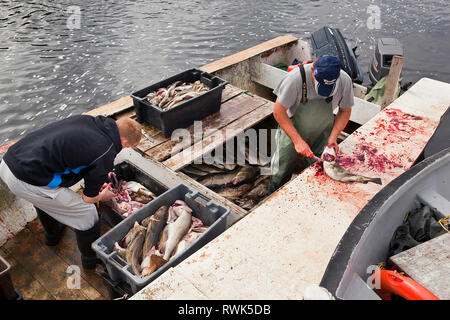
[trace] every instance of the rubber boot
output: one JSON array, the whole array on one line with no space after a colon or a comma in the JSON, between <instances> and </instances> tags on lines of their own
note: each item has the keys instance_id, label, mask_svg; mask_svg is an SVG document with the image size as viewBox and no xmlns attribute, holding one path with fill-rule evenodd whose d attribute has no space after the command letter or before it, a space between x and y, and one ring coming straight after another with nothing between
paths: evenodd
<instances>
[{"instance_id":1,"label":"rubber boot","mask_svg":"<svg viewBox=\"0 0 450 320\"><path fill-rule=\"evenodd\" d=\"M66 226L59 222L49 215L42 210L36 207L34 207L37 213L37 215L42 225L44 230L45 240L45 244L48 246L56 246L59 242L61 238L62 233Z\"/></svg>"},{"instance_id":2,"label":"rubber boot","mask_svg":"<svg viewBox=\"0 0 450 320\"><path fill-rule=\"evenodd\" d=\"M96 257L96 253L91 249L91 244L100 237L101 224L99 219L92 228L84 231L74 229L76 236L77 243L81 256L82 264L83 268L88 269L94 269L97 264L102 262Z\"/></svg>"}]
</instances>

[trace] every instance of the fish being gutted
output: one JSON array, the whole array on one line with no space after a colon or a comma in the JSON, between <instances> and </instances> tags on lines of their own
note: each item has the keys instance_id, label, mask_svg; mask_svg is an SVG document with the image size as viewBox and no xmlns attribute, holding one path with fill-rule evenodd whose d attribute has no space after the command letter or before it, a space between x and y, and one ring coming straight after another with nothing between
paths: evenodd
<instances>
[{"instance_id":1,"label":"fish being gutted","mask_svg":"<svg viewBox=\"0 0 450 320\"><path fill-rule=\"evenodd\" d=\"M190 209L184 201L178 200L169 208L169 213L167 225L167 240L162 248L163 258L168 261L180 240L186 235L190 228L192 219L192 209Z\"/></svg>"},{"instance_id":2,"label":"fish being gutted","mask_svg":"<svg viewBox=\"0 0 450 320\"><path fill-rule=\"evenodd\" d=\"M336 156L334 148L330 147L326 147L323 152L322 156L324 171L328 176L335 180L343 182L357 182L366 183L371 182L382 185L381 178L371 178L359 175L353 174L349 172L341 167L336 163Z\"/></svg>"},{"instance_id":3,"label":"fish being gutted","mask_svg":"<svg viewBox=\"0 0 450 320\"><path fill-rule=\"evenodd\" d=\"M156 196L144 186L135 181L131 181L127 182L122 180L118 181L116 176L114 172L110 172L108 176L111 181L110 183L105 183L102 187L100 191L106 188L112 191L115 195L109 203L109 204L114 210L122 215L122 216L127 217L129 216L141 208L147 203L154 199Z\"/></svg>"},{"instance_id":4,"label":"fish being gutted","mask_svg":"<svg viewBox=\"0 0 450 320\"><path fill-rule=\"evenodd\" d=\"M143 255L147 255L147 254L152 247L156 246L160 236L161 232L166 224L168 213L168 206L161 206L154 214L149 217L147 224L147 229L145 238L145 242L143 248Z\"/></svg>"}]
</instances>

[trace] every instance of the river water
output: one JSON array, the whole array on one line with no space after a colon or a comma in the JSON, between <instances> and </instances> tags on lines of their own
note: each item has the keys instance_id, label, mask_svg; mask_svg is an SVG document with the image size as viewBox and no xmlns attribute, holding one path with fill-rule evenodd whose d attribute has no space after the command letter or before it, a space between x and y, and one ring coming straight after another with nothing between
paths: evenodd
<instances>
[{"instance_id":1,"label":"river water","mask_svg":"<svg viewBox=\"0 0 450 320\"><path fill-rule=\"evenodd\" d=\"M377 39L382 36L397 37L404 46L405 56L403 75L404 82L415 82L425 76L450 83L449 49L450 11L447 1L383 0L342 1L333 0L287 1L244 1L230 0L188 1L108 0L18 1L0 0L0 146L50 122L87 111L115 100L169 76L193 67L197 67L245 49L280 35L290 34L307 40L311 32L325 25L339 28L351 47L358 45L359 60L363 70L367 71ZM379 10L379 19L373 18L374 8Z\"/></svg>"}]
</instances>

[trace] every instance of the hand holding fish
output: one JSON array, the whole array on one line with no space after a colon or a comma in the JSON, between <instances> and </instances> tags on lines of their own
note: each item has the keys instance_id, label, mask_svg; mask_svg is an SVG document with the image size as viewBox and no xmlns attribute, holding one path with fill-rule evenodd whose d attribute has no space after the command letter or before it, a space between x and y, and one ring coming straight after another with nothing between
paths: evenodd
<instances>
[{"instance_id":1,"label":"hand holding fish","mask_svg":"<svg viewBox=\"0 0 450 320\"><path fill-rule=\"evenodd\" d=\"M339 153L339 147L337 143L337 139L330 136L328 140L328 148L333 148L336 155L337 154Z\"/></svg>"},{"instance_id":2,"label":"hand holding fish","mask_svg":"<svg viewBox=\"0 0 450 320\"><path fill-rule=\"evenodd\" d=\"M115 195L110 189L106 188L104 188L100 193L100 200L98 201L105 202L110 201Z\"/></svg>"}]
</instances>

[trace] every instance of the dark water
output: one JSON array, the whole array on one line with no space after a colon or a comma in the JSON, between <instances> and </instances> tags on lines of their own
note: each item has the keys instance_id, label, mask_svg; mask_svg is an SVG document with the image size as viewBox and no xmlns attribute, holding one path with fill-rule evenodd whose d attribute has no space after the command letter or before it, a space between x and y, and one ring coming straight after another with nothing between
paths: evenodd
<instances>
[{"instance_id":1,"label":"dark water","mask_svg":"<svg viewBox=\"0 0 450 320\"><path fill-rule=\"evenodd\" d=\"M81 113L110 102L168 76L192 67L198 67L280 35L291 34L306 40L310 32L326 25L340 28L351 46L359 45L360 65L366 72L377 39L382 36L396 36L405 47L404 81L414 82L425 76L450 83L449 42L450 21L448 1L380 0L345 1L329 0L294 1L185 1L102 0L90 1L12 1L0 0L0 146L50 122ZM367 26L369 4L380 7L381 29L370 29ZM78 6L80 10L80 29L70 29L74 11L68 12L69 6Z\"/></svg>"}]
</instances>

